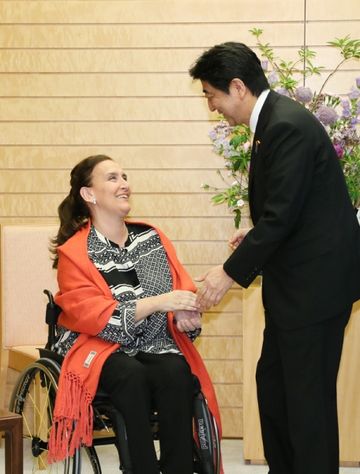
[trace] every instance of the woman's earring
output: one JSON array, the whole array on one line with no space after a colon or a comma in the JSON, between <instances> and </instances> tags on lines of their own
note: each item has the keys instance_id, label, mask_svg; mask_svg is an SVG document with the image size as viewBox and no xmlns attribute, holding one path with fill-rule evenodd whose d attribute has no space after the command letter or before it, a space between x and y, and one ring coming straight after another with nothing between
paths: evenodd
<instances>
[{"instance_id":1,"label":"woman's earring","mask_svg":"<svg viewBox=\"0 0 360 474\"><path fill-rule=\"evenodd\" d=\"M92 202L94 204L96 204L96 199L97 198L93 197Z\"/></svg>"}]
</instances>

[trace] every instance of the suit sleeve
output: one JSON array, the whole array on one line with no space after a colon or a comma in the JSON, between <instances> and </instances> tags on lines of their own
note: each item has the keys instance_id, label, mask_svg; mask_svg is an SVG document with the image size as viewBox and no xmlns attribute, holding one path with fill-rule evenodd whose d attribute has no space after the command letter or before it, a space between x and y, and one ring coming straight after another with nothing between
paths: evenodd
<instances>
[{"instance_id":1,"label":"suit sleeve","mask_svg":"<svg viewBox=\"0 0 360 474\"><path fill-rule=\"evenodd\" d=\"M314 144L305 127L296 126L290 122L282 121L267 130L259 149L257 160L262 160L258 166L263 167L264 202L262 212L254 227L247 235L241 244L233 253L224 264L224 271L245 289L261 271L263 267L288 237L296 226L297 222L310 188L314 169Z\"/></svg>"}]
</instances>

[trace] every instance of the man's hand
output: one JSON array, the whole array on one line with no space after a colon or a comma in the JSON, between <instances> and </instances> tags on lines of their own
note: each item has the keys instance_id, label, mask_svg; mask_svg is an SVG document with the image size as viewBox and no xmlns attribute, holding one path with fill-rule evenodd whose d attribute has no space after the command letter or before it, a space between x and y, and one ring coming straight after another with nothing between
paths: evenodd
<instances>
[{"instance_id":1,"label":"man's hand","mask_svg":"<svg viewBox=\"0 0 360 474\"><path fill-rule=\"evenodd\" d=\"M199 277L195 278L195 281L203 282L202 286L198 291L197 296L198 296L197 300L200 305L201 310L210 308L210 307L219 303L224 295L233 284L233 279L227 275L227 274L223 269L222 265L214 267L204 274Z\"/></svg>"},{"instance_id":2,"label":"man's hand","mask_svg":"<svg viewBox=\"0 0 360 474\"><path fill-rule=\"evenodd\" d=\"M247 234L251 229L249 228L245 229L239 229L230 237L229 242L229 246L234 250L239 246Z\"/></svg>"}]
</instances>

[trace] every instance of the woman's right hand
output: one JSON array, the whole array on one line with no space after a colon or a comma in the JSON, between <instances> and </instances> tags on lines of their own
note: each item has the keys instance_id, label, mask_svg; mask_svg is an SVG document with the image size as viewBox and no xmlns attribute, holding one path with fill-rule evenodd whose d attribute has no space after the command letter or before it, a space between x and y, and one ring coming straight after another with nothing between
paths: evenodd
<instances>
[{"instance_id":1,"label":"woman's right hand","mask_svg":"<svg viewBox=\"0 0 360 474\"><path fill-rule=\"evenodd\" d=\"M174 312L177 329L181 332L193 331L201 328L202 324L201 317L201 313L197 311L184 311L180 310Z\"/></svg>"},{"instance_id":2,"label":"woman's right hand","mask_svg":"<svg viewBox=\"0 0 360 474\"><path fill-rule=\"evenodd\" d=\"M158 311L164 312L173 311L183 310L190 311L199 311L199 305L197 302L197 298L196 294L190 291L184 290L175 290L158 296L157 297L159 306Z\"/></svg>"},{"instance_id":3,"label":"woman's right hand","mask_svg":"<svg viewBox=\"0 0 360 474\"><path fill-rule=\"evenodd\" d=\"M163 312L184 310L187 311L199 311L199 305L196 294L190 291L182 290L175 290L168 293L149 297L137 300L136 307L135 320L138 321L144 319L151 314L155 312Z\"/></svg>"}]
</instances>

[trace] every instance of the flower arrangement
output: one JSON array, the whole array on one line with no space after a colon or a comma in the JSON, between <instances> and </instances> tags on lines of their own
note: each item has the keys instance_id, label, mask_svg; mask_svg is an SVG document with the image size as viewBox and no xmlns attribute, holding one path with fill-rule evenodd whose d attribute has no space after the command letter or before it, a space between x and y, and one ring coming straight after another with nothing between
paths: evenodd
<instances>
[{"instance_id":1,"label":"flower arrangement","mask_svg":"<svg viewBox=\"0 0 360 474\"><path fill-rule=\"evenodd\" d=\"M360 59L360 40L353 40L348 36L327 43L339 50L342 58L335 68L329 73L318 92L314 92L304 85L299 85L301 80L305 85L305 80L313 75L319 75L323 68L314 65L315 52L307 48L303 48L298 51L298 59L294 61L287 61L276 57L272 47L260 40L263 30L255 28L249 31L256 37L256 44L260 51L262 59L262 65L268 80L270 87L279 93L286 95L301 103L316 116L326 129L337 153L344 173L349 193L354 207L360 207L360 139L358 125L360 121L360 77L356 78L356 82L345 99L325 92L325 87L327 83L345 61L352 59ZM230 127L226 121L220 120L209 134L213 147L213 151L224 158L227 177L225 178L222 171L217 170L224 183L224 188L218 188L205 184L202 188L215 192L212 200L214 204L227 204L228 208L234 213L234 222L237 229L240 225L243 207L248 199L248 173L251 154L250 129L244 125Z\"/></svg>"}]
</instances>

